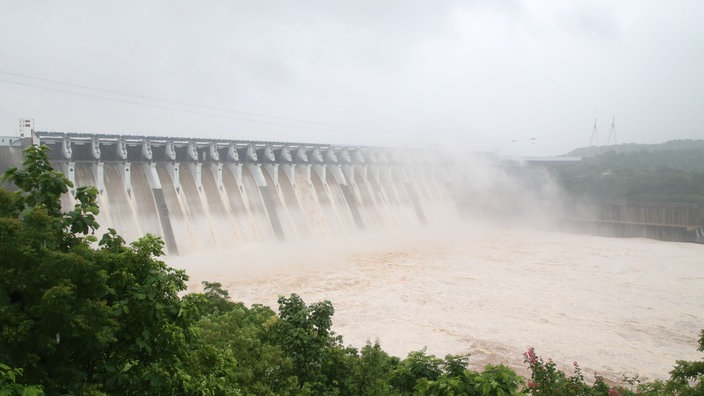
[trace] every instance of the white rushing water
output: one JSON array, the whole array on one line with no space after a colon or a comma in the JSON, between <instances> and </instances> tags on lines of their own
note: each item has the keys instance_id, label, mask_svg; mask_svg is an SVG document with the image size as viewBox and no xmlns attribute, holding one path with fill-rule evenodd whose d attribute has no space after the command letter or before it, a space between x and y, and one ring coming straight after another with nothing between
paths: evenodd
<instances>
[{"instance_id":1,"label":"white rushing water","mask_svg":"<svg viewBox=\"0 0 704 396\"><path fill-rule=\"evenodd\" d=\"M199 290L201 280L221 282L235 301L266 304L276 310L276 297L296 292L308 303L328 299L335 305L334 329L349 344L359 347L378 338L385 351L404 358L409 351L425 348L434 355L471 353L472 368L479 369L487 362L506 363L525 375L522 353L531 345L543 357L553 359L566 369L575 360L590 374L596 372L614 380L638 374L643 379L666 378L676 359L699 360L702 354L696 350L699 332L704 326L704 245L677 243L640 239L620 239L492 226L428 228L336 238L318 239L292 244L249 245L233 250L188 257L167 258L168 265L188 270L190 290Z\"/></svg>"}]
</instances>

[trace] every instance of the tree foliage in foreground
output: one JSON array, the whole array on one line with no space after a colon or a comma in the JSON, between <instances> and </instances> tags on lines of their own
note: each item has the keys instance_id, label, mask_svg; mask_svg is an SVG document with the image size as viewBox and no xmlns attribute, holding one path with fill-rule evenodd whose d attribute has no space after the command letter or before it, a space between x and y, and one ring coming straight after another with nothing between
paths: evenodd
<instances>
[{"instance_id":1,"label":"tree foliage in foreground","mask_svg":"<svg viewBox=\"0 0 704 396\"><path fill-rule=\"evenodd\" d=\"M3 189L0 198L0 291L0 361L24 369L23 380L43 385L48 393L160 393L182 386L187 375L182 365L188 340L187 324L180 316L181 301L178 293L185 290L185 273L171 269L155 258L162 254L163 242L157 237L147 235L129 245L113 230L103 235L96 250L89 243L97 240L93 234L99 228L94 216L98 214L95 188L77 188L75 197L77 202L72 210L63 212L60 198L72 185L63 175L52 169L47 156L47 147L32 147L27 148L24 170L10 169L2 177L19 187L13 194Z\"/></svg>"},{"instance_id":2,"label":"tree foliage in foreground","mask_svg":"<svg viewBox=\"0 0 704 396\"><path fill-rule=\"evenodd\" d=\"M27 149L24 170L10 169L2 177L19 188L14 193L0 188L0 395L74 394L79 395L395 395L696 395L703 394L704 362L677 362L670 380L613 388L600 379L587 385L577 365L572 376L561 371L550 361L544 361L531 350L525 357L532 376L526 381L504 365L487 365L481 372L468 369L467 356L434 357L423 350L412 352L403 360L389 355L375 342L358 349L344 346L342 337L332 331L333 306L328 300L307 305L298 294L278 298L278 312L261 305L246 306L232 301L219 283L204 282L203 292L181 295L185 290L186 273L169 268L157 258L163 255L163 241L149 234L129 244L112 228L98 239L96 192L93 188L76 188L76 205L69 211L62 210L60 198L73 185L49 165L46 147L31 147ZM704 335L702 331L699 348L704 352Z\"/></svg>"}]
</instances>

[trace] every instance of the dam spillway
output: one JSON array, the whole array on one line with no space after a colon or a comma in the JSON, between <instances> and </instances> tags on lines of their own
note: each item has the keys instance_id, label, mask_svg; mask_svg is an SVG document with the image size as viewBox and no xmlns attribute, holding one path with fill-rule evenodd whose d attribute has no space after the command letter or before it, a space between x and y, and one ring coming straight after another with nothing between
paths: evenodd
<instances>
[{"instance_id":1,"label":"dam spillway","mask_svg":"<svg viewBox=\"0 0 704 396\"><path fill-rule=\"evenodd\" d=\"M52 132L33 132L32 143L49 145L51 161L76 187L92 185L97 187L101 214L97 217L103 232L109 227L114 228L129 241L148 233L163 237L169 254L183 254L269 241L293 241L312 237L386 228L415 226L426 222L428 211L434 204L451 201L446 178L439 157L433 151L354 146L213 139L203 139ZM75 203L72 193L64 196L64 205L71 208Z\"/></svg>"}]
</instances>

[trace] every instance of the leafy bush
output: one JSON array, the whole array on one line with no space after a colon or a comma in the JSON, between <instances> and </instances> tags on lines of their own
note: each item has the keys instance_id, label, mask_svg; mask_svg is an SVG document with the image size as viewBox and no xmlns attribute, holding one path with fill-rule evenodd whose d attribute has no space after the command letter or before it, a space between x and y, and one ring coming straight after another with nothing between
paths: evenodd
<instances>
[{"instance_id":1,"label":"leafy bush","mask_svg":"<svg viewBox=\"0 0 704 396\"><path fill-rule=\"evenodd\" d=\"M17 383L17 378L23 375L22 374L23 370L18 368L12 368L4 364L0 363L0 396L12 396L16 395L29 396L40 396L44 395L43 389L41 386L33 385L23 385Z\"/></svg>"}]
</instances>

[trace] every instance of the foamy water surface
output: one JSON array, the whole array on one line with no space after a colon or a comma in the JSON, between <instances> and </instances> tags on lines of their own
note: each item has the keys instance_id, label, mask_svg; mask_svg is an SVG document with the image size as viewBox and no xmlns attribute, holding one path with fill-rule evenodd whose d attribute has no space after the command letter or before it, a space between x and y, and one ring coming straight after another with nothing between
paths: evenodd
<instances>
[{"instance_id":1,"label":"foamy water surface","mask_svg":"<svg viewBox=\"0 0 704 396\"><path fill-rule=\"evenodd\" d=\"M267 304L275 310L278 296L297 292L308 303L328 299L335 305L334 330L344 336L344 342L358 347L377 339L387 352L404 358L408 352L426 347L434 355L471 353L472 368L479 369L487 362L507 364L525 374L522 353L531 345L542 357L551 358L566 368L575 360L589 373L597 372L613 380L638 374L643 379L666 378L676 359L697 360L703 356L696 349L699 332L704 326L704 245L665 242L642 239L621 239L514 228L486 227L453 227L317 240L305 242L246 247L204 255L167 258L168 265L188 270L190 289L199 290L201 280L221 282L235 301Z\"/></svg>"}]
</instances>

